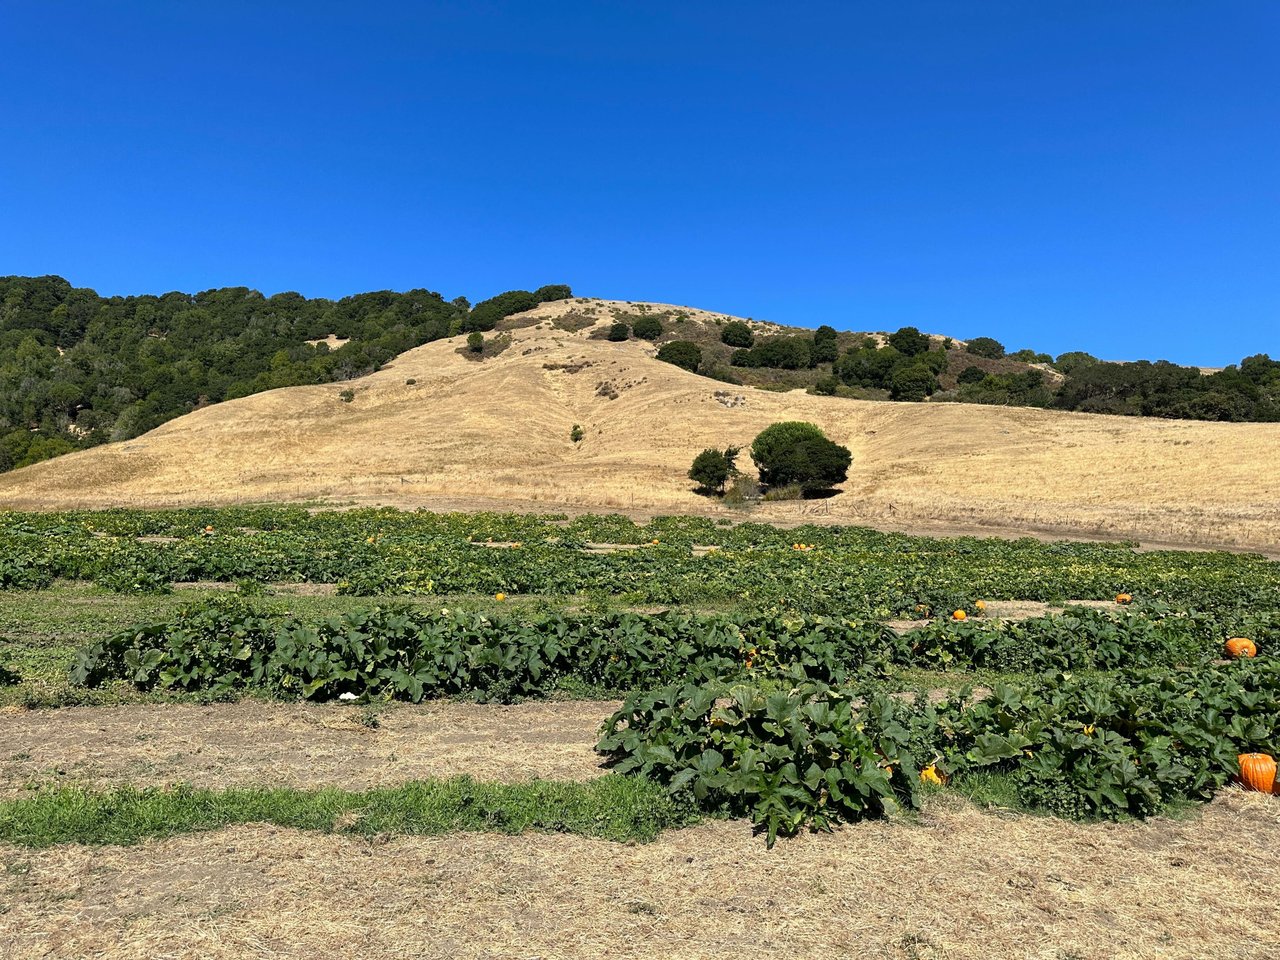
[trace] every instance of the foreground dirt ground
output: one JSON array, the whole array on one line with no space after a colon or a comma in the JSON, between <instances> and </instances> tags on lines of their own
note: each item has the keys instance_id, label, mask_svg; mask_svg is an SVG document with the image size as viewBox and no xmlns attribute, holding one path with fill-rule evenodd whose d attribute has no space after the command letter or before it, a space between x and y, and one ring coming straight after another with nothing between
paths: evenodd
<instances>
[{"instance_id":1,"label":"foreground dirt ground","mask_svg":"<svg viewBox=\"0 0 1280 960\"><path fill-rule=\"evenodd\" d=\"M61 847L40 851L0 846L0 955L9 958L370 958L834 958L838 957L941 958L1260 958L1276 956L1276 901L1280 893L1280 803L1232 789L1190 820L1084 826L1051 819L983 813L954 798L933 803L919 823L868 823L779 843L771 852L742 822L720 822L667 834L651 844L621 845L566 836L469 834L377 841L253 826L116 848Z\"/></svg>"},{"instance_id":2,"label":"foreground dirt ground","mask_svg":"<svg viewBox=\"0 0 1280 960\"><path fill-rule=\"evenodd\" d=\"M1280 882L1280 802L1231 789L1186 819L1127 824L1083 824L977 809L955 796L934 797L920 819L860 824L780 843L770 852L743 822L719 822L665 834L652 844L618 844L569 836L472 834L367 839L254 825L122 847L62 846L41 851L0 844L0 958L305 958L340 955L374 958L882 957L899 958L1273 958ZM245 702L206 707L165 705L8 712L0 725L0 796L18 796L34 783L268 785L365 787L465 772L484 780L586 779L600 773L591 745L612 703L537 703L511 707L440 704L382 710L371 727L362 708Z\"/></svg>"}]
</instances>

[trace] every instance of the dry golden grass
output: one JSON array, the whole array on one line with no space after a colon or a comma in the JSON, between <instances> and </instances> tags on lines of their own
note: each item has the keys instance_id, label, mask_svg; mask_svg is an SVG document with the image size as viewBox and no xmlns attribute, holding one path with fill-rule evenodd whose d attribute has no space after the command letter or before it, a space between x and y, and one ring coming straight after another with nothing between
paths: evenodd
<instances>
[{"instance_id":1,"label":"dry golden grass","mask_svg":"<svg viewBox=\"0 0 1280 960\"><path fill-rule=\"evenodd\" d=\"M533 702L510 706L449 703L385 706L377 711L375 728L361 722L368 714L359 706L241 702L206 706L136 705L44 711L0 711L0 799L26 796L34 786L145 787L185 784L210 789L262 785L308 789L325 786L354 790L396 785L412 780L468 774L479 780L509 782L537 779L584 780L605 774L594 748L600 725L618 706L607 702Z\"/></svg>"},{"instance_id":2,"label":"dry golden grass","mask_svg":"<svg viewBox=\"0 0 1280 960\"><path fill-rule=\"evenodd\" d=\"M926 532L979 531L1137 538L1158 543L1272 549L1280 540L1280 489L1273 472L1280 459L1280 425L1167 421L949 404L892 404L777 393L719 383L653 360L651 344L588 339L594 327L568 333L550 325L575 303L561 301L530 312L542 324L511 330L511 348L478 364L457 355L457 341L442 341L408 352L382 371L352 383L278 390L196 411L133 441L107 446L0 476L0 507L41 509L313 500L460 508L717 512L724 509L694 494L684 474L693 456L706 446L746 445L761 428L784 418L814 421L855 454L852 472L840 495L824 502L767 504L755 510L757 518L779 522L851 522ZM597 305L597 326L611 322L609 302ZM568 438L575 422L587 432L578 446ZM600 394L606 382L619 394L615 400ZM353 403L338 399L347 387L356 390ZM714 316L690 310L691 324Z\"/></svg>"},{"instance_id":3,"label":"dry golden grass","mask_svg":"<svg viewBox=\"0 0 1280 960\"><path fill-rule=\"evenodd\" d=\"M953 798L933 802L919 823L871 822L781 842L771 852L742 822L719 822L665 834L649 845L621 845L569 836L464 834L377 842L261 826L234 828L121 848L67 845L38 851L0 845L1 955L10 960L288 957L437 958L881 958L1007 960L1122 960L1135 958L1260 960L1276 956L1276 903L1280 893L1280 802L1231 788L1193 819L1107 826L983 812Z\"/></svg>"}]
</instances>

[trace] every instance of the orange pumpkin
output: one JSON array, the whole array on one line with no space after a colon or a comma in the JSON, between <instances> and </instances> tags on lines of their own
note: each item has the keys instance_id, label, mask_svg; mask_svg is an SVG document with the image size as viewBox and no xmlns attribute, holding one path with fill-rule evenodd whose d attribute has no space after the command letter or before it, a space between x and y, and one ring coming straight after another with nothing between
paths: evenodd
<instances>
[{"instance_id":1,"label":"orange pumpkin","mask_svg":"<svg viewBox=\"0 0 1280 960\"><path fill-rule=\"evenodd\" d=\"M495 593L495 600L500 602L505 601L506 597L505 593L501 592L497 592L499 593Z\"/></svg>"},{"instance_id":2,"label":"orange pumpkin","mask_svg":"<svg viewBox=\"0 0 1280 960\"><path fill-rule=\"evenodd\" d=\"M1132 600L1132 595L1128 593L1118 593L1115 598L1115 602L1118 604L1129 604Z\"/></svg>"},{"instance_id":3,"label":"orange pumpkin","mask_svg":"<svg viewBox=\"0 0 1280 960\"><path fill-rule=\"evenodd\" d=\"M967 619L967 613L962 609L958 609L952 613L952 619L958 621L963 621Z\"/></svg>"},{"instance_id":4,"label":"orange pumpkin","mask_svg":"<svg viewBox=\"0 0 1280 960\"><path fill-rule=\"evenodd\" d=\"M1257 652L1256 647L1252 640L1240 637L1228 639L1225 645L1226 651L1228 655L1234 658L1250 658L1255 657Z\"/></svg>"},{"instance_id":5,"label":"orange pumpkin","mask_svg":"<svg viewBox=\"0 0 1280 960\"><path fill-rule=\"evenodd\" d=\"M1268 754L1252 753L1239 755L1238 760L1241 782L1247 789L1270 794L1275 792L1277 765L1275 759Z\"/></svg>"}]
</instances>

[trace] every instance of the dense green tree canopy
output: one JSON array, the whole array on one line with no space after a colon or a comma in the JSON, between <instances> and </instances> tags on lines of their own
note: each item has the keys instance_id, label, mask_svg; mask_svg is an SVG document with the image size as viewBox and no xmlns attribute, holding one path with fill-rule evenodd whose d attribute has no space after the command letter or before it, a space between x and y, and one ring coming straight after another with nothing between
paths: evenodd
<instances>
[{"instance_id":1,"label":"dense green tree canopy","mask_svg":"<svg viewBox=\"0 0 1280 960\"><path fill-rule=\"evenodd\" d=\"M532 309L541 303L572 297L571 289L565 285L546 285L533 292L518 290L508 291L477 304L463 320L461 328L464 331L488 331L493 329L499 321L510 315Z\"/></svg>"},{"instance_id":2,"label":"dense green tree canopy","mask_svg":"<svg viewBox=\"0 0 1280 960\"><path fill-rule=\"evenodd\" d=\"M750 367L762 367L791 370L804 369L810 366L812 342L809 338L798 336L772 336L760 340L752 348L736 350L731 357L731 364L735 366Z\"/></svg>"},{"instance_id":3,"label":"dense green tree canopy","mask_svg":"<svg viewBox=\"0 0 1280 960\"><path fill-rule=\"evenodd\" d=\"M989 359L998 359L1005 356L1005 348L999 341L989 337L977 337L967 342L965 351L972 355Z\"/></svg>"},{"instance_id":4,"label":"dense green tree canopy","mask_svg":"<svg viewBox=\"0 0 1280 960\"><path fill-rule=\"evenodd\" d=\"M642 316L632 322L632 331L636 337L651 341L657 340L662 334L664 330L662 322L654 317Z\"/></svg>"},{"instance_id":5,"label":"dense green tree canopy","mask_svg":"<svg viewBox=\"0 0 1280 960\"><path fill-rule=\"evenodd\" d=\"M693 461L688 476L698 484L700 489L707 492L723 492L726 483L736 470L735 461L739 452L738 448L730 447L722 451L709 448L702 451Z\"/></svg>"},{"instance_id":6,"label":"dense green tree canopy","mask_svg":"<svg viewBox=\"0 0 1280 960\"><path fill-rule=\"evenodd\" d=\"M814 333L811 350L810 365L815 366L824 363L833 363L839 355L838 334L834 328L828 325L821 325Z\"/></svg>"},{"instance_id":7,"label":"dense green tree canopy","mask_svg":"<svg viewBox=\"0 0 1280 960\"><path fill-rule=\"evenodd\" d=\"M847 478L847 471L852 459L848 449L833 442L814 424L800 421L784 421L772 425L757 435L750 450L751 456L759 471L762 483L773 487L797 483L808 493L825 490Z\"/></svg>"},{"instance_id":8,"label":"dense green tree canopy","mask_svg":"<svg viewBox=\"0 0 1280 960\"><path fill-rule=\"evenodd\" d=\"M907 356L915 356L927 352L930 348L930 340L928 336L920 332L916 327L908 326L900 329L887 337L888 345Z\"/></svg>"},{"instance_id":9,"label":"dense green tree canopy","mask_svg":"<svg viewBox=\"0 0 1280 960\"><path fill-rule=\"evenodd\" d=\"M663 345L657 352L657 359L675 365L691 372L697 371L702 359L701 349L695 344L688 341L672 341Z\"/></svg>"},{"instance_id":10,"label":"dense green tree canopy","mask_svg":"<svg viewBox=\"0 0 1280 960\"><path fill-rule=\"evenodd\" d=\"M936 390L938 383L932 371L923 365L911 364L897 367L892 374L890 386L892 400L919 402L924 400Z\"/></svg>"},{"instance_id":11,"label":"dense green tree canopy","mask_svg":"<svg viewBox=\"0 0 1280 960\"><path fill-rule=\"evenodd\" d=\"M737 348L750 348L754 342L754 333L746 323L739 321L732 321L724 325L721 331L721 341L726 345Z\"/></svg>"}]
</instances>

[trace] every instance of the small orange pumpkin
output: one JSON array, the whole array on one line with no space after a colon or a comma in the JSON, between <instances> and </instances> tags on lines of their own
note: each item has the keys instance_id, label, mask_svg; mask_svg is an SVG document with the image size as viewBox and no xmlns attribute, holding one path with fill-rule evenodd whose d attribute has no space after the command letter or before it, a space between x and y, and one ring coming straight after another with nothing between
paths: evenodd
<instances>
[{"instance_id":1,"label":"small orange pumpkin","mask_svg":"<svg viewBox=\"0 0 1280 960\"><path fill-rule=\"evenodd\" d=\"M1249 638L1236 637L1228 640L1224 646L1228 655L1234 658L1250 658L1255 657L1257 652L1255 644Z\"/></svg>"},{"instance_id":2,"label":"small orange pumpkin","mask_svg":"<svg viewBox=\"0 0 1280 960\"><path fill-rule=\"evenodd\" d=\"M1277 765L1275 759L1268 754L1253 753L1238 755L1241 782L1247 789L1270 794L1275 792Z\"/></svg>"},{"instance_id":3,"label":"small orange pumpkin","mask_svg":"<svg viewBox=\"0 0 1280 960\"><path fill-rule=\"evenodd\" d=\"M1122 605L1131 603L1132 599L1132 595L1128 593L1118 593L1115 598L1115 603Z\"/></svg>"},{"instance_id":4,"label":"small orange pumpkin","mask_svg":"<svg viewBox=\"0 0 1280 960\"><path fill-rule=\"evenodd\" d=\"M500 602L505 601L506 597L505 593L501 592L497 592L499 593L495 593L495 600Z\"/></svg>"},{"instance_id":5,"label":"small orange pumpkin","mask_svg":"<svg viewBox=\"0 0 1280 960\"><path fill-rule=\"evenodd\" d=\"M952 613L952 619L956 621L963 621L967 619L967 613L962 609L958 609Z\"/></svg>"}]
</instances>

